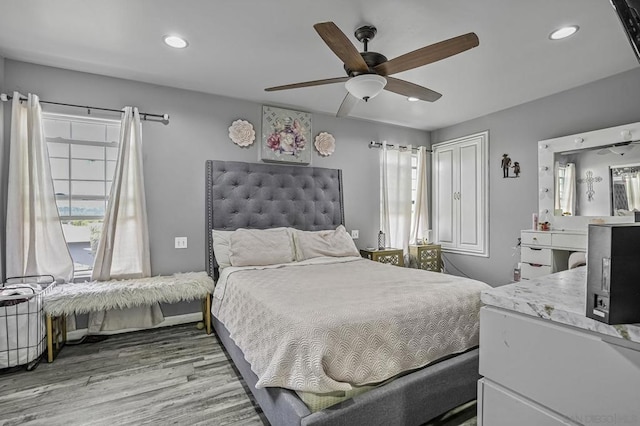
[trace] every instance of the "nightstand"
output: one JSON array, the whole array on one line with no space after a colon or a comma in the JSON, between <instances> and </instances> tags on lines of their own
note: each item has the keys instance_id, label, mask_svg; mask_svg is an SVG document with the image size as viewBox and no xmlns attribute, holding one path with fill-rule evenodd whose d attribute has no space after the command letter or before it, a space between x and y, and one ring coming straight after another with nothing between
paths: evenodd
<instances>
[{"instance_id":1,"label":"nightstand","mask_svg":"<svg viewBox=\"0 0 640 426\"><path fill-rule=\"evenodd\" d=\"M441 272L441 246L437 244L426 244L422 245L410 245L409 250L410 256L416 259L417 268L437 272Z\"/></svg>"},{"instance_id":2,"label":"nightstand","mask_svg":"<svg viewBox=\"0 0 640 426\"><path fill-rule=\"evenodd\" d=\"M373 249L375 250L363 249L359 251L362 257L375 261L394 265L399 266L404 266L403 249L388 248L383 249Z\"/></svg>"}]
</instances>

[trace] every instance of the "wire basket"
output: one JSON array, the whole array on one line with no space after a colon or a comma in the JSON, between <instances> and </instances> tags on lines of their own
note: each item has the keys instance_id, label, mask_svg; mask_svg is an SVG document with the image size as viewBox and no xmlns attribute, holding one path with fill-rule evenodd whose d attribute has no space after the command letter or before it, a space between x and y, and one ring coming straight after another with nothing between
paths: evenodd
<instances>
[{"instance_id":1,"label":"wire basket","mask_svg":"<svg viewBox=\"0 0 640 426\"><path fill-rule=\"evenodd\" d=\"M54 277L47 275L16 277L8 278L6 282L0 285L0 369L26 365L28 371L35 368L46 349L46 330L43 304L44 294L52 290L55 286Z\"/></svg>"}]
</instances>

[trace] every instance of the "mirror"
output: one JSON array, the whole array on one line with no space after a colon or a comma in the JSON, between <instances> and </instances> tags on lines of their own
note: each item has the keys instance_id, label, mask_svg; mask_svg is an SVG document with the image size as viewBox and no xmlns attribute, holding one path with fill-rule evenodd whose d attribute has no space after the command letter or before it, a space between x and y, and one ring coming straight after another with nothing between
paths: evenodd
<instances>
[{"instance_id":1,"label":"mirror","mask_svg":"<svg viewBox=\"0 0 640 426\"><path fill-rule=\"evenodd\" d=\"M630 215L634 209L640 210L640 178L637 173L640 169L640 145L636 142L625 142L591 148L560 152L556 152L554 156L554 216L610 216Z\"/></svg>"},{"instance_id":2,"label":"mirror","mask_svg":"<svg viewBox=\"0 0 640 426\"><path fill-rule=\"evenodd\" d=\"M634 211L640 211L640 164L635 164L631 165L610 167L611 190L612 198L612 203L611 215L618 216L632 215Z\"/></svg>"}]
</instances>

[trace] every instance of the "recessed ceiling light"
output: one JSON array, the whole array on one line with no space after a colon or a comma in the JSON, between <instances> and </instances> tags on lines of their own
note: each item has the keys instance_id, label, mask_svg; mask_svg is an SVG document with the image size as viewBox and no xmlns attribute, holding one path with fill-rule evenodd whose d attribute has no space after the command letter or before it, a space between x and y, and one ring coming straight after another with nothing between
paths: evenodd
<instances>
[{"instance_id":1,"label":"recessed ceiling light","mask_svg":"<svg viewBox=\"0 0 640 426\"><path fill-rule=\"evenodd\" d=\"M185 48L188 46L188 42L184 39L178 36L172 35L168 35L163 37L163 39L166 44L171 47L182 49L180 48Z\"/></svg>"},{"instance_id":2,"label":"recessed ceiling light","mask_svg":"<svg viewBox=\"0 0 640 426\"><path fill-rule=\"evenodd\" d=\"M573 25L575 26L568 26L560 28L552 32L548 37L552 40L558 40L566 38L571 36L577 32L579 28L577 25Z\"/></svg>"},{"instance_id":3,"label":"recessed ceiling light","mask_svg":"<svg viewBox=\"0 0 640 426\"><path fill-rule=\"evenodd\" d=\"M419 98L415 97L409 97L406 99L410 102L415 102L420 100Z\"/></svg>"}]
</instances>

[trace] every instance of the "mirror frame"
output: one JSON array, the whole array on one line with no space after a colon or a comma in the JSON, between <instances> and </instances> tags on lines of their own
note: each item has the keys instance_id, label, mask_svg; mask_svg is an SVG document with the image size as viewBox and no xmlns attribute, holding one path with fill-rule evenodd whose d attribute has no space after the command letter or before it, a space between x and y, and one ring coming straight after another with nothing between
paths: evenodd
<instances>
[{"instance_id":1,"label":"mirror frame","mask_svg":"<svg viewBox=\"0 0 640 426\"><path fill-rule=\"evenodd\" d=\"M589 223L595 220L613 223L633 222L633 217L625 216L554 216L554 182L555 154L563 152L581 149L591 149L618 143L640 140L640 122L627 124L598 130L570 135L552 139L538 141L538 214L540 218L545 217L551 222L552 229L586 230Z\"/></svg>"},{"instance_id":2,"label":"mirror frame","mask_svg":"<svg viewBox=\"0 0 640 426\"><path fill-rule=\"evenodd\" d=\"M614 184L614 169L637 169L636 173L640 173L640 163L633 163L629 164L621 164L613 166L609 166L608 174L609 178L610 188L610 212L613 217L615 215L615 211Z\"/></svg>"}]
</instances>

